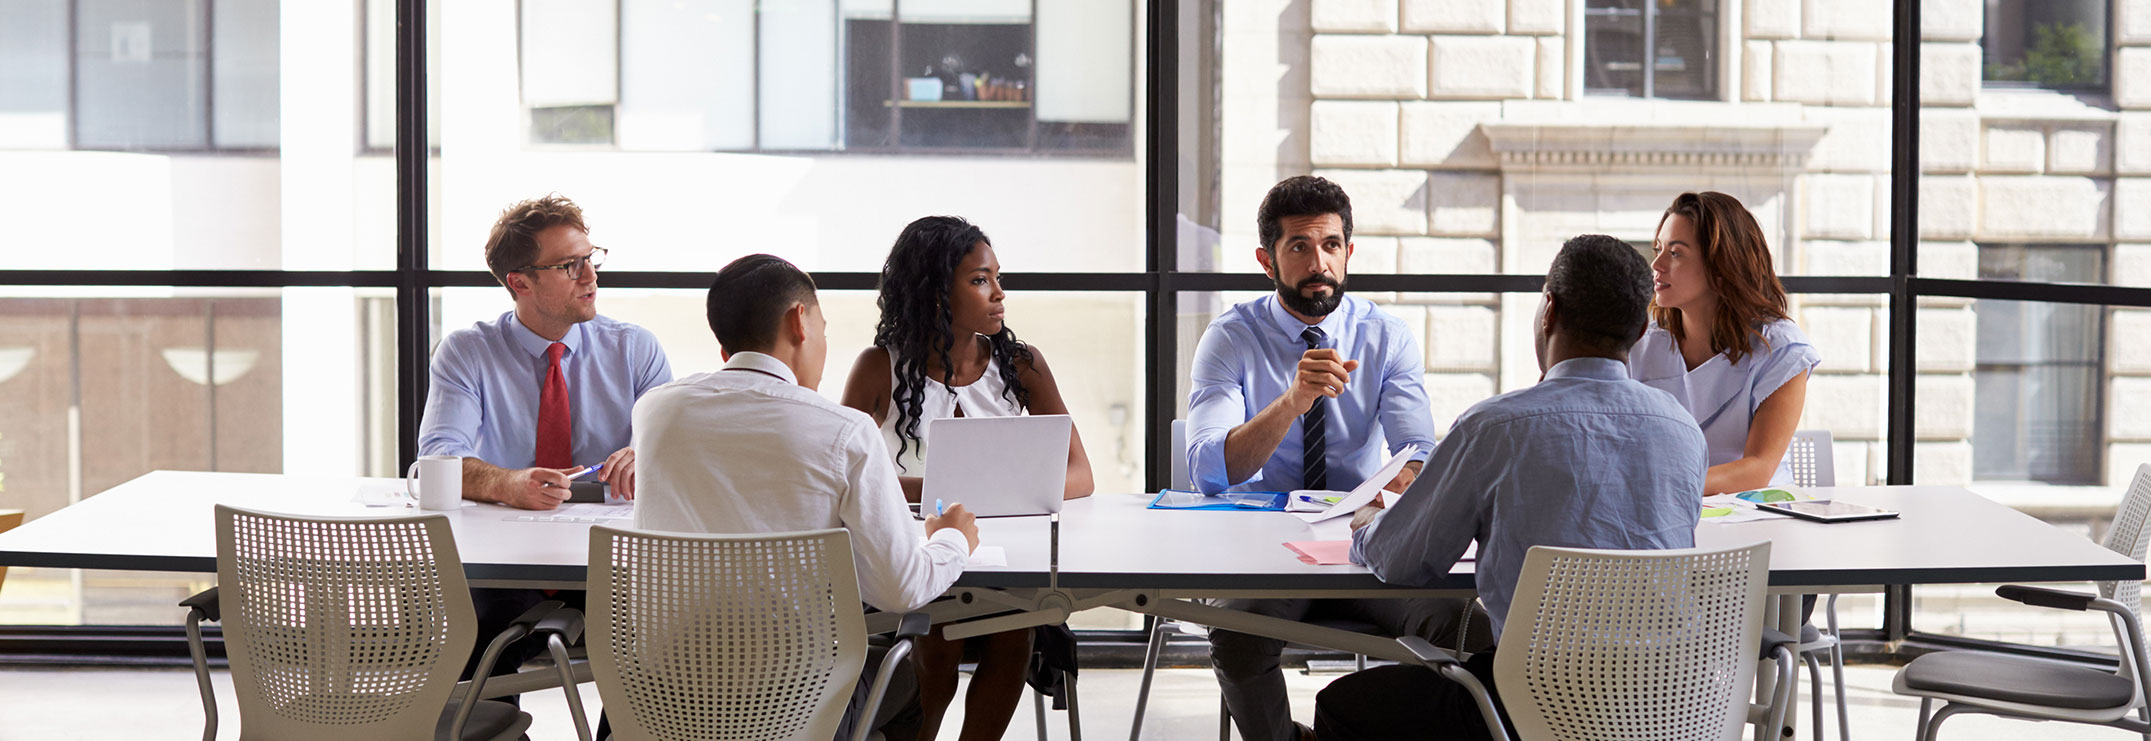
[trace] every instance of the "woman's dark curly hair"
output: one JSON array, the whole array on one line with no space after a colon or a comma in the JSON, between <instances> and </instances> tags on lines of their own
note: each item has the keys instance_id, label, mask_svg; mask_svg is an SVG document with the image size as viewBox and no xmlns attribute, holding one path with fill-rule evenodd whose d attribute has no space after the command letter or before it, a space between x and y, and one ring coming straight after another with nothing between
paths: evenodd
<instances>
[{"instance_id":1,"label":"woman's dark curly hair","mask_svg":"<svg viewBox=\"0 0 2151 741\"><path fill-rule=\"evenodd\" d=\"M889 353L895 379L891 402L897 414L899 438L898 458L913 444L924 444L919 432L929 357L937 358L944 371L940 383L954 387L951 352L954 342L949 296L957 267L978 243L992 244L984 232L961 217L931 215L908 224L896 239L881 273L877 303L881 313L873 344ZM1008 394L1022 408L1029 409L1030 393L1019 377L1019 367L1030 367L1033 352L1004 324L1000 332L986 336Z\"/></svg>"}]
</instances>

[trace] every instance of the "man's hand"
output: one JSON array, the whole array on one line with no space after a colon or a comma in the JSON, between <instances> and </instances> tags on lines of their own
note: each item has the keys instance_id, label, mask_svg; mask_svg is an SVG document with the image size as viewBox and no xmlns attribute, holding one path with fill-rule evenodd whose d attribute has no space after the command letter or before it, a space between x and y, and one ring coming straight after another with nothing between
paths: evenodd
<instances>
[{"instance_id":1,"label":"man's hand","mask_svg":"<svg viewBox=\"0 0 2151 741\"><path fill-rule=\"evenodd\" d=\"M1372 501L1355 512L1350 525L1352 531L1356 532L1371 524L1385 508L1381 495L1377 494Z\"/></svg>"},{"instance_id":2,"label":"man's hand","mask_svg":"<svg viewBox=\"0 0 2151 741\"><path fill-rule=\"evenodd\" d=\"M505 472L498 491L499 503L520 509L533 510L551 510L569 498L571 480L562 469L534 468Z\"/></svg>"},{"instance_id":3,"label":"man's hand","mask_svg":"<svg viewBox=\"0 0 2151 741\"><path fill-rule=\"evenodd\" d=\"M598 479L608 484L612 494L624 500L633 500L635 492L635 455L632 449L624 447L608 457L599 472Z\"/></svg>"},{"instance_id":4,"label":"man's hand","mask_svg":"<svg viewBox=\"0 0 2151 741\"><path fill-rule=\"evenodd\" d=\"M961 503L948 506L942 515L926 517L925 524L926 533L930 537L940 530L953 528L964 535L968 543L970 552L975 552L980 542L974 516Z\"/></svg>"},{"instance_id":5,"label":"man's hand","mask_svg":"<svg viewBox=\"0 0 2151 741\"><path fill-rule=\"evenodd\" d=\"M1286 391L1296 414L1304 414L1321 398L1337 398L1348 383L1350 374L1359 367L1358 361L1343 359L1335 349L1322 348L1305 351L1297 366L1295 382Z\"/></svg>"},{"instance_id":6,"label":"man's hand","mask_svg":"<svg viewBox=\"0 0 2151 741\"><path fill-rule=\"evenodd\" d=\"M1392 480L1383 486L1383 490L1401 494L1413 483L1423 466L1422 462L1412 462L1406 464Z\"/></svg>"}]
</instances>

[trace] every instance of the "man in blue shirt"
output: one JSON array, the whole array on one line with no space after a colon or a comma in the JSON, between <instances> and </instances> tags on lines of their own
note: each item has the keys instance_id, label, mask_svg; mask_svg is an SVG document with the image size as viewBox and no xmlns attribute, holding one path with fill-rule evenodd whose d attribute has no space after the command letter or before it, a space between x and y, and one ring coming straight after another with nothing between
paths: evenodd
<instances>
[{"instance_id":1,"label":"man in blue shirt","mask_svg":"<svg viewBox=\"0 0 2151 741\"><path fill-rule=\"evenodd\" d=\"M568 498L571 475L602 460L597 479L607 482L614 497L633 498L635 479L630 423L633 405L644 393L672 380L668 362L654 335L641 327L597 315L595 304L597 273L606 251L591 244L580 208L564 197L551 195L510 206L494 225L485 247L487 267L513 297L515 308L495 319L447 334L433 352L429 395L420 430L419 454L463 456L463 498L527 509L550 510ZM528 589L473 589L473 599L481 636L493 636L527 609L552 596L580 606L581 592L550 594ZM544 647L532 638L510 646L496 664L496 673L511 673ZM485 647L483 639L474 649L471 666Z\"/></svg>"},{"instance_id":2,"label":"man in blue shirt","mask_svg":"<svg viewBox=\"0 0 2151 741\"><path fill-rule=\"evenodd\" d=\"M1275 294L1226 309L1203 334L1193 362L1187 457L1192 479L1205 492L1232 490L1354 489L1381 467L1383 452L1415 457L1385 489L1400 492L1414 480L1435 437L1423 380L1423 355L1407 325L1363 299L1345 295L1352 225L1350 199L1340 187L1323 178L1300 175L1273 186L1258 212L1258 260L1277 288ZM1280 662L1284 641L1216 629L1211 635L1211 657L1227 706L1242 735L1252 741L1293 741L1309 731L1292 722ZM1291 620L1338 619L1373 625L1389 635L1419 635L1452 648L1470 623L1468 599L1274 600L1219 600L1219 606ZM1474 650L1490 640L1482 619L1463 643Z\"/></svg>"},{"instance_id":3,"label":"man in blue shirt","mask_svg":"<svg viewBox=\"0 0 2151 741\"><path fill-rule=\"evenodd\" d=\"M596 314L597 272L606 252L590 243L579 207L563 197L553 195L512 205L495 224L485 248L488 268L514 298L514 309L493 320L449 333L436 347L431 364L431 385L420 433L419 454L464 457L463 497L528 509L551 509L567 499L570 476L590 464L604 463L596 475L619 498L633 498L635 461L629 445L631 408L643 393L671 381L670 365L652 332Z\"/></svg>"},{"instance_id":4,"label":"man in blue shirt","mask_svg":"<svg viewBox=\"0 0 2151 741\"><path fill-rule=\"evenodd\" d=\"M1460 417L1428 461L1425 474L1386 510L1374 503L1356 515L1351 557L1387 583L1421 586L1442 581L1473 540L1480 543L1475 568L1478 591L1499 634L1509 610L1526 552L1534 546L1616 549L1693 548L1707 461L1704 437L1694 420L1671 395L1630 379L1625 366L1629 349L1643 333L1652 287L1650 268L1631 245L1606 235L1584 235L1568 241L1553 261L1535 325L1535 347L1544 376L1537 385L1482 401ZM1319 694L1315 727L1324 740L1424 737L1437 728L1444 737L1486 739L1489 733L1469 693L1428 669L1401 665L1359 672L1336 681ZM1488 688L1494 688L1491 650L1471 657L1464 665Z\"/></svg>"}]
</instances>

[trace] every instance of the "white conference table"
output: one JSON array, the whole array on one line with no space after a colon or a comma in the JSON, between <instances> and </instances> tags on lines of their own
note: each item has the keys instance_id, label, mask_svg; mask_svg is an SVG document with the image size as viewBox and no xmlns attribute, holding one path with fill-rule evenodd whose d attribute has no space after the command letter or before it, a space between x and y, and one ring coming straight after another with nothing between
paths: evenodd
<instances>
[{"instance_id":1,"label":"white conference table","mask_svg":"<svg viewBox=\"0 0 2151 741\"><path fill-rule=\"evenodd\" d=\"M1112 607L1400 661L1412 659L1394 640L1210 607L1195 599L1226 597L1361 597L1468 596L1475 590L1471 563L1459 564L1445 582L1421 589L1384 585L1361 566L1303 564L1282 542L1346 538L1345 518L1313 527L1284 513L1148 511L1148 496L1103 494L1067 503L1060 517L981 518L981 543L1006 549L1007 566L968 569L947 599L929 609L952 638L1062 621L1078 610ZM1899 519L1829 525L1789 519L1698 526L1698 547L1773 541L1770 583L1779 629L1798 630L1797 599L1801 594L1855 592L1909 584L2141 580L2144 565L1956 486L1908 486L1808 490L1814 494L1900 511ZM214 573L213 504L299 514L350 516L399 516L421 510L361 505L355 494L401 489L401 479L156 471L0 535L0 565ZM467 503L448 513L468 576L476 585L580 588L585 578L589 522L518 522L527 513L495 505ZM489 685L488 697L519 690L515 684Z\"/></svg>"}]
</instances>

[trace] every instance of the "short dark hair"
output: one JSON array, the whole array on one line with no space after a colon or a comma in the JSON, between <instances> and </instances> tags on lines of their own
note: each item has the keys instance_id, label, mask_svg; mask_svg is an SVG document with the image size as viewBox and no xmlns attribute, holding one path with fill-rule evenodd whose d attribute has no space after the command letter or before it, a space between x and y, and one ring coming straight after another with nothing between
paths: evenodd
<instances>
[{"instance_id":1,"label":"short dark hair","mask_svg":"<svg viewBox=\"0 0 2151 741\"><path fill-rule=\"evenodd\" d=\"M1282 236L1281 220L1288 217L1336 214L1341 218L1344 240L1350 242L1353 229L1353 220L1350 200L1345 191L1333 182L1321 177L1304 175L1292 177L1278 183L1269 190L1257 212L1258 236L1262 248L1274 252L1277 242Z\"/></svg>"},{"instance_id":2,"label":"short dark hair","mask_svg":"<svg viewBox=\"0 0 2151 741\"><path fill-rule=\"evenodd\" d=\"M588 233L581 209L568 199L555 193L538 198L522 201L512 205L502 213L489 233L485 248L485 258L489 270L505 288L507 274L532 267L540 251L536 238L537 234L555 226L566 225Z\"/></svg>"},{"instance_id":3,"label":"short dark hair","mask_svg":"<svg viewBox=\"0 0 2151 741\"><path fill-rule=\"evenodd\" d=\"M1545 291L1555 299L1558 325L1586 348L1603 352L1626 351L1639 337L1648 319L1648 309L1653 296L1651 267L1632 244L1607 235L1589 234L1569 239L1554 258L1545 283Z\"/></svg>"},{"instance_id":4,"label":"short dark hair","mask_svg":"<svg viewBox=\"0 0 2151 741\"><path fill-rule=\"evenodd\" d=\"M768 254L754 254L737 259L718 271L710 287L707 300L707 319L712 330L725 354L768 350L774 346L783 316L795 303L812 306L817 304L816 287L811 277L786 260Z\"/></svg>"}]
</instances>

